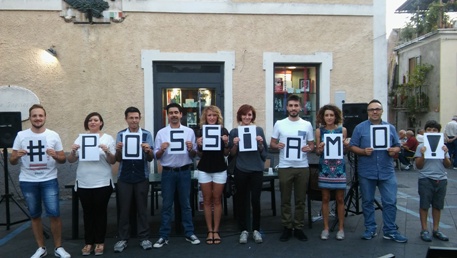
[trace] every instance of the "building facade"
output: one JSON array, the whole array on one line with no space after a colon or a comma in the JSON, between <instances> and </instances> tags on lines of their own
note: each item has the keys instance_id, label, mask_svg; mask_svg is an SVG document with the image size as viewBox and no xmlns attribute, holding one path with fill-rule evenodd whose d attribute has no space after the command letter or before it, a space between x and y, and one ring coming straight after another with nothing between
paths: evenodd
<instances>
[{"instance_id":1,"label":"building facade","mask_svg":"<svg viewBox=\"0 0 457 258\"><path fill-rule=\"evenodd\" d=\"M215 104L223 110L225 126L230 129L236 125L236 112L241 104L249 103L257 109L257 124L264 128L269 140L275 120L285 117L284 98L293 93L303 97L303 110L301 116L315 124L315 111L326 103L347 103L366 102L377 97L387 106L387 68L385 25L385 0L271 0L203 0L199 1L151 0L124 0L106 1L109 5L104 18L93 18L90 24L87 13L81 12L60 0L0 0L0 57L0 88L13 86L31 91L48 110L48 127L59 132L67 151L77 135L83 131L83 121L88 112L97 111L104 116L106 132L113 135L126 126L123 112L127 106L138 106L143 113L142 126L155 132L167 123L163 107L172 101L182 104L185 110L183 123L192 127L198 124L198 117L204 105ZM14 111L17 107L15 97L0 102L0 111ZM50 46L57 52L56 58L49 63L41 57Z\"/></svg>"}]
</instances>

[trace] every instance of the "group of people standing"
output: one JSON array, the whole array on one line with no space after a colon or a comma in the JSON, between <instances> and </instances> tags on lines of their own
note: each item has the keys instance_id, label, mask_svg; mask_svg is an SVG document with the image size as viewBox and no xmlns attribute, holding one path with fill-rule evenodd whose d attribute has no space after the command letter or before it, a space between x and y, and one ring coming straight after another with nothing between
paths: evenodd
<instances>
[{"instance_id":1,"label":"group of people standing","mask_svg":"<svg viewBox=\"0 0 457 258\"><path fill-rule=\"evenodd\" d=\"M88 134L97 135L98 159L93 161L80 161L80 155L84 140L81 135L74 141L69 154L65 155L59 135L45 127L46 112L43 106L36 104L29 109L30 129L19 132L14 142L10 162L14 165L21 160L20 185L30 213L33 231L38 248L33 257L44 257L47 253L42 233L41 206L43 202L47 215L50 219L55 248L54 252L56 257L71 257L61 245L61 225L56 163L74 162L79 161L76 173L75 189L83 207L85 236L81 255L103 255L107 221L107 205L114 188L111 165L119 161L119 167L116 190L119 200L119 216L118 241L114 247L114 252L121 252L128 246L130 227L130 215L132 207L136 208L138 238L143 249L159 248L168 244L173 214L172 209L176 192L181 210L185 239L192 244L199 244L201 240L195 235L189 198L193 160L198 155L198 179L203 194L204 212L207 229L206 244L217 245L223 241L219 232L222 209L221 198L227 178L227 155L236 159L234 175L237 192L234 196L240 232L239 243L246 244L249 236L247 209L252 205L252 237L256 244L263 242L260 226L260 202L264 164L267 158L268 146L263 129L255 125L256 111L251 105L243 105L237 110L236 119L240 126L255 126L255 141L257 145L254 151L240 151L240 133L236 127L230 131L223 127L223 119L220 109L213 105L205 107L200 118L200 130L196 132L181 124L183 109L179 104L171 103L166 108L169 125L158 131L154 141L152 133L140 127L141 113L137 107L126 108L124 115L128 127L117 134L116 139L102 131L104 124L102 116L96 112L89 113L84 120L84 128ZM281 197L281 223L284 228L279 241L287 241L293 236L302 241L309 240L303 230L304 224L306 195L310 174L307 154L314 151L320 156L318 184L322 191L322 211L325 225L319 238L326 241L329 237L328 213L331 191L335 191L339 227L336 236L337 240L344 240L344 196L347 184L344 158L334 159L324 158L325 141L324 136L331 134L342 134L342 149L356 153L358 159L358 178L362 195L362 206L366 229L361 238L368 240L378 235L375 219L374 195L377 186L381 195L384 238L403 243L408 239L398 232L396 224L396 202L397 184L392 158L400 152L400 142L394 127L381 119L383 108L379 100L373 100L367 105L368 119L356 126L349 141L346 128L342 127L342 112L337 106L329 104L320 108L317 117L319 128L314 132L311 123L299 117L301 108L300 98L295 95L289 95L286 106L288 117L275 122L269 148L279 150L278 174ZM149 238L150 231L146 209L149 187L149 164L154 158L159 161L162 168L161 177L161 187L163 200L159 238L153 245ZM424 241L429 240L426 222L428 207L432 205L434 218L443 207L446 186L442 184L444 178L441 173L436 180L440 185L421 186L425 183L419 180L420 207L422 227L421 236ZM374 125L385 125L390 128L389 147L385 150L372 149L370 139L370 128ZM427 178L427 171L435 171L435 166L446 167L451 166L445 145L442 150L447 154L443 162L430 162L424 159L425 148L422 143L416 150L417 168L424 169L423 178ZM221 146L216 150L204 150L203 125L219 125ZM125 136L133 133L138 135L139 158L131 159L126 155ZM170 134L178 128L183 136L183 151L178 154L170 151L171 145ZM441 130L441 125L427 122L425 132ZM433 235L444 241L447 237L438 230L434 222ZM431 192L436 186L445 191L436 198ZM297 158L287 158L296 150Z\"/></svg>"}]
</instances>

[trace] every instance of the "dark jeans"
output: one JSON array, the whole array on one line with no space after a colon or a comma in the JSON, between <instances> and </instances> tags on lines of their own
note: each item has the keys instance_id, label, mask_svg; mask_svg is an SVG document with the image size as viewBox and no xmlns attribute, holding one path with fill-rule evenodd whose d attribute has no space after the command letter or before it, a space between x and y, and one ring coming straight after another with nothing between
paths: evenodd
<instances>
[{"instance_id":1,"label":"dark jeans","mask_svg":"<svg viewBox=\"0 0 457 258\"><path fill-rule=\"evenodd\" d=\"M454 141L444 144L447 146L451 160L451 162L453 158L453 167L457 167L457 157L456 159L457 153L457 140L454 140ZM451 139L453 139L453 137L448 137Z\"/></svg>"},{"instance_id":2,"label":"dark jeans","mask_svg":"<svg viewBox=\"0 0 457 258\"><path fill-rule=\"evenodd\" d=\"M399 154L398 158L403 165L410 165L411 163L409 159L407 158L410 158L414 156L415 154L415 152L405 150L402 148L400 153Z\"/></svg>"},{"instance_id":3,"label":"dark jeans","mask_svg":"<svg viewBox=\"0 0 457 258\"><path fill-rule=\"evenodd\" d=\"M130 212L131 208L132 200L134 200L136 205L137 221L137 227L138 237L140 241L145 240L149 238L149 228L147 206L148 195L149 189L149 183L147 179L141 182L132 184L123 182L120 180L118 180L117 185L117 193L119 202L120 210L119 224L118 226L119 240L129 240Z\"/></svg>"},{"instance_id":4,"label":"dark jeans","mask_svg":"<svg viewBox=\"0 0 457 258\"><path fill-rule=\"evenodd\" d=\"M111 184L109 186L97 188L90 189L82 188L77 188L77 193L81 203L83 210L84 225L85 235L85 244L91 244L89 245L104 243L106 234L107 224L107 208L110 197L113 191Z\"/></svg>"},{"instance_id":5,"label":"dark jeans","mask_svg":"<svg viewBox=\"0 0 457 258\"><path fill-rule=\"evenodd\" d=\"M262 188L263 180L263 171L247 173L239 170L236 167L234 171L236 189L237 189L235 196L234 195L235 200L237 215L240 231L248 230L248 219L251 215L247 213L249 205L252 205L252 230L260 230L260 200ZM248 196L250 196L250 204L249 201Z\"/></svg>"}]
</instances>

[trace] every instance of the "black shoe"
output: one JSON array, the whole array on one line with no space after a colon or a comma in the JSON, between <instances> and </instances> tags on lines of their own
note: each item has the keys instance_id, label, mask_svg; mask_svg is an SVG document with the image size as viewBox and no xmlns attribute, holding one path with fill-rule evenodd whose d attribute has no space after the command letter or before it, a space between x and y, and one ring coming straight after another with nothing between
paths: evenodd
<instances>
[{"instance_id":1,"label":"black shoe","mask_svg":"<svg viewBox=\"0 0 457 258\"><path fill-rule=\"evenodd\" d=\"M280 241L285 242L289 240L292 234L292 229L286 228L284 228L282 235L280 237Z\"/></svg>"},{"instance_id":2,"label":"black shoe","mask_svg":"<svg viewBox=\"0 0 457 258\"><path fill-rule=\"evenodd\" d=\"M298 240L303 241L307 241L308 239L308 238L301 229L294 229L294 235Z\"/></svg>"}]
</instances>

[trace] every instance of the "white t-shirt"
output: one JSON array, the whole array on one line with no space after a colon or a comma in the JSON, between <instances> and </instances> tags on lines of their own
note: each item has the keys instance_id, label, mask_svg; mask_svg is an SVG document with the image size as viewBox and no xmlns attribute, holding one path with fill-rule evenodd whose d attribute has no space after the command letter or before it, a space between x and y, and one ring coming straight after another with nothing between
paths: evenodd
<instances>
[{"instance_id":1,"label":"white t-shirt","mask_svg":"<svg viewBox=\"0 0 457 258\"><path fill-rule=\"evenodd\" d=\"M179 167L193 163L193 160L189 157L188 153L182 154L169 154L167 149L160 159L161 166ZM170 134L171 128L168 124L167 126L159 130L156 136L154 145L155 147L154 152L157 156L157 152L161 149L161 144L164 142L170 142ZM193 144L193 150L197 150L195 135L194 131L190 128L182 125L180 125L179 129L183 130L185 135L184 137L185 141L191 141Z\"/></svg>"},{"instance_id":2,"label":"white t-shirt","mask_svg":"<svg viewBox=\"0 0 457 258\"><path fill-rule=\"evenodd\" d=\"M100 147L99 150L100 159L97 161L79 161L78 166L76 172L76 179L75 190L77 187L82 188L95 188L104 187L109 185L113 185L112 174L112 170L111 166L106 159L106 155L103 150ZM107 134L103 134L99 139L99 145L102 144L108 146L110 152L114 154L115 152L115 141L112 136ZM81 146L81 137L79 136L74 143Z\"/></svg>"},{"instance_id":3,"label":"white t-shirt","mask_svg":"<svg viewBox=\"0 0 457 258\"><path fill-rule=\"evenodd\" d=\"M284 143L286 137L291 136L302 136L306 144L310 141L314 141L314 136L313 129L311 123L300 118L300 119L296 121L292 121L288 118L286 118L276 122L273 129L272 138L278 139L279 141ZM307 152L302 152L301 154L302 159L297 161L293 160L284 160L284 149L281 149L279 156L279 168L286 168L291 167L296 168L305 167L309 167L307 156Z\"/></svg>"},{"instance_id":4,"label":"white t-shirt","mask_svg":"<svg viewBox=\"0 0 457 258\"><path fill-rule=\"evenodd\" d=\"M12 149L17 151L21 149L27 150L28 155L21 157L21 169L19 177L19 181L28 182L42 182L51 180L57 178L57 174L56 161L51 157L46 154L46 149L51 148L57 152L63 150L62 142L59 135L54 131L47 129L42 133L35 133L31 131L31 128L18 133L14 141ZM41 145L34 141L31 144L32 139L45 139L47 145ZM43 160L43 164L36 166L30 162L32 157L35 161L41 159Z\"/></svg>"}]
</instances>

